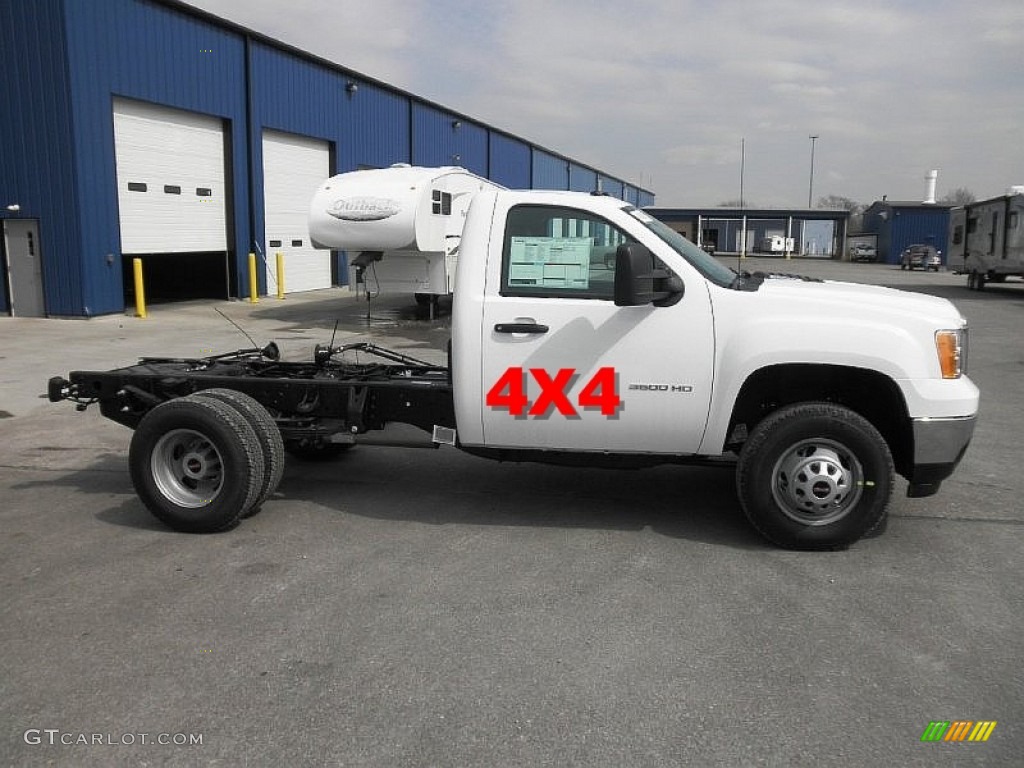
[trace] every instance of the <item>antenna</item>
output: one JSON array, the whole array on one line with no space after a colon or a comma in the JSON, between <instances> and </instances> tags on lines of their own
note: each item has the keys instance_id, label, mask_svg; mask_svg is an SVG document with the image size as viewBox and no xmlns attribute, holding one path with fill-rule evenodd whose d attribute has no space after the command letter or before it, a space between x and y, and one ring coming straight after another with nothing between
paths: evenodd
<instances>
[{"instance_id":1,"label":"antenna","mask_svg":"<svg viewBox=\"0 0 1024 768\"><path fill-rule=\"evenodd\" d=\"M213 307L214 311L220 315L238 330L247 338L254 348L259 348L259 346L251 336L239 325L217 308Z\"/></svg>"},{"instance_id":2,"label":"antenna","mask_svg":"<svg viewBox=\"0 0 1024 768\"><path fill-rule=\"evenodd\" d=\"M333 351L334 345L336 333L339 323L339 319L336 319L332 333L332 335L329 346Z\"/></svg>"}]
</instances>

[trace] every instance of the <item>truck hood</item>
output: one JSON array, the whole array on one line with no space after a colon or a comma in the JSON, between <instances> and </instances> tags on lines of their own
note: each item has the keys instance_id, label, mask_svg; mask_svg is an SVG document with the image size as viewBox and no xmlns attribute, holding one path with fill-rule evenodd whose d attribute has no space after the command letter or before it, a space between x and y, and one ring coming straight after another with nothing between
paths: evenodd
<instances>
[{"instance_id":1,"label":"truck hood","mask_svg":"<svg viewBox=\"0 0 1024 768\"><path fill-rule=\"evenodd\" d=\"M882 315L887 315L895 321L902 319L912 319L917 322L924 321L937 327L958 328L965 322L956 307L948 300L924 294L877 286L851 283L813 280L799 277L767 275L756 293L769 303L782 303L791 308L826 313L831 316L844 315L864 319L882 320Z\"/></svg>"}]
</instances>

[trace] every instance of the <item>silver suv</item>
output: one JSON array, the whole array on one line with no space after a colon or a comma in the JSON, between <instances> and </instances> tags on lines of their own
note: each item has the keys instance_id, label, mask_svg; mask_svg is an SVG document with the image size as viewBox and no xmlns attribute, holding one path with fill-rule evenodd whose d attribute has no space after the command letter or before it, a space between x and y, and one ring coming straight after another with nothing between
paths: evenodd
<instances>
[{"instance_id":1,"label":"silver suv","mask_svg":"<svg viewBox=\"0 0 1024 768\"><path fill-rule=\"evenodd\" d=\"M923 244L914 244L906 248L901 255L900 265L902 270L920 268L926 271L930 270L938 272L942 264L941 253L932 246Z\"/></svg>"}]
</instances>

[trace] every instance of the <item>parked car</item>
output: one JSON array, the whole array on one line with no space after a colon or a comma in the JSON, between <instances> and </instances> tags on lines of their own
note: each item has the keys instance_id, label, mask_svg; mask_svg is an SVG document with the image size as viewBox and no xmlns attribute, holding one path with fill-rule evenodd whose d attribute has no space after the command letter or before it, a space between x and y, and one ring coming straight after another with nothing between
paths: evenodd
<instances>
[{"instance_id":1,"label":"parked car","mask_svg":"<svg viewBox=\"0 0 1024 768\"><path fill-rule=\"evenodd\" d=\"M904 250L901 255L900 265L902 270L920 268L926 271L930 270L938 272L942 264L941 253L932 246L921 244L913 244Z\"/></svg>"},{"instance_id":2,"label":"parked car","mask_svg":"<svg viewBox=\"0 0 1024 768\"><path fill-rule=\"evenodd\" d=\"M850 255L852 260L861 261L868 261L873 262L877 260L877 252L875 246L870 244L861 242L853 244L850 249Z\"/></svg>"}]
</instances>

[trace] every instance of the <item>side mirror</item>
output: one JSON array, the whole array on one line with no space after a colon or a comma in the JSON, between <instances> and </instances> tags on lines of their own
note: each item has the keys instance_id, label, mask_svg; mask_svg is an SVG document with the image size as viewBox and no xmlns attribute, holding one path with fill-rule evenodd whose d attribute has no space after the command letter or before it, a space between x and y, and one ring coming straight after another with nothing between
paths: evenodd
<instances>
[{"instance_id":1,"label":"side mirror","mask_svg":"<svg viewBox=\"0 0 1024 768\"><path fill-rule=\"evenodd\" d=\"M685 287L680 279L663 268L654 268L655 261L648 247L638 243L625 243L617 247L615 263L614 302L616 306L642 306L650 304L657 306L670 306L680 300Z\"/></svg>"}]
</instances>

